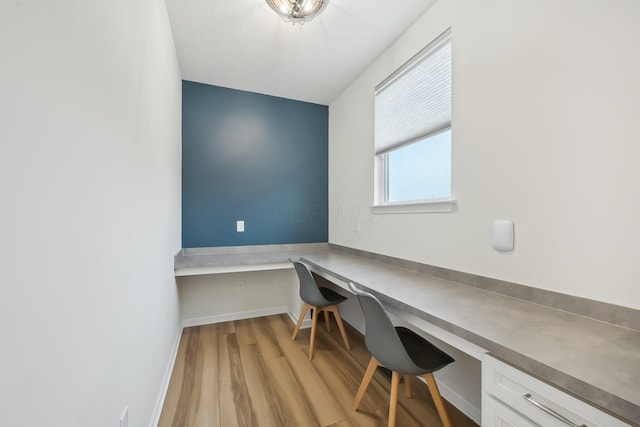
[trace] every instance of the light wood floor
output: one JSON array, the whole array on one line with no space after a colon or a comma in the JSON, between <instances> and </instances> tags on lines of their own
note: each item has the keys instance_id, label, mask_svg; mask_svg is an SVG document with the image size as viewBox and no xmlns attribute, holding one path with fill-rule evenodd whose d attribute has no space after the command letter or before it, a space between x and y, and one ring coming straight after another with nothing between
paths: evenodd
<instances>
[{"instance_id":1,"label":"light wood floor","mask_svg":"<svg viewBox=\"0 0 640 427\"><path fill-rule=\"evenodd\" d=\"M327 332L324 323L319 324L313 361L308 360L309 329L301 330L295 342L289 339L294 326L285 314L189 328L184 330L161 417L158 427L222 427L245 426L278 427L326 427L387 426L390 381L380 373L376 373L357 412L349 409L370 358L362 335L346 324L352 351L346 351L333 318L331 332ZM442 426L425 385L414 378L412 382L413 397L409 400L400 392L397 419L397 427L426 426ZM449 413L454 427L478 427L473 422L447 403Z\"/></svg>"}]
</instances>

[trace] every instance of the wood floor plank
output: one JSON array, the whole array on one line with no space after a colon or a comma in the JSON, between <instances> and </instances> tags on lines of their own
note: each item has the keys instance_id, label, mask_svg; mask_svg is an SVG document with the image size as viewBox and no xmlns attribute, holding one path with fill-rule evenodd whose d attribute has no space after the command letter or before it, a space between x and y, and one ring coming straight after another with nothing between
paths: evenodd
<instances>
[{"instance_id":1,"label":"wood floor plank","mask_svg":"<svg viewBox=\"0 0 640 427\"><path fill-rule=\"evenodd\" d=\"M197 348L197 357L195 375L194 388L191 398L192 404L187 417L187 425L220 427L220 416L215 403L219 401L219 389L218 348L217 343L218 329L217 325L207 325L199 327L199 337L202 343Z\"/></svg>"},{"instance_id":2,"label":"wood floor plank","mask_svg":"<svg viewBox=\"0 0 640 427\"><path fill-rule=\"evenodd\" d=\"M229 354L230 370L232 381L232 390L238 424L242 426L259 426L258 421L248 390L246 382L236 333L227 335L227 346Z\"/></svg>"},{"instance_id":3,"label":"wood floor plank","mask_svg":"<svg viewBox=\"0 0 640 427\"><path fill-rule=\"evenodd\" d=\"M220 387L219 410L221 425L225 427L240 427L236 413L235 401L233 393L233 376L231 370L230 352L228 342L228 337L233 334L221 333L218 337L218 351L219 357L218 364ZM195 426L186 426L193 427Z\"/></svg>"},{"instance_id":4,"label":"wood floor plank","mask_svg":"<svg viewBox=\"0 0 640 427\"><path fill-rule=\"evenodd\" d=\"M295 342L289 339L294 326L286 314L184 329L158 427L245 427L249 426L272 427L386 427L388 420L390 383L380 372L375 374L357 412L351 411L351 404L370 358L362 336L349 325L345 325L352 349L346 351L338 328L318 328L316 351L313 361L308 361L309 329L301 330ZM409 399L403 393L399 393L397 416L397 427L439 427L441 424L426 385L416 378L411 378L413 398ZM473 422L445 401L453 425L457 427L478 427Z\"/></svg>"},{"instance_id":5,"label":"wood floor plank","mask_svg":"<svg viewBox=\"0 0 640 427\"><path fill-rule=\"evenodd\" d=\"M314 426L321 427L315 417L309 401L306 398L300 383L293 373L290 365L285 357L265 361L274 385L274 390L278 400L285 403L283 406L283 415L285 419L283 426L289 427L306 426L312 427Z\"/></svg>"},{"instance_id":6,"label":"wood floor plank","mask_svg":"<svg viewBox=\"0 0 640 427\"><path fill-rule=\"evenodd\" d=\"M199 406L197 403L200 399L202 388L203 375L204 357L204 344L202 340L202 327L197 327L193 334L194 345L189 348L189 353L186 360L191 363L191 369L188 369L188 376L185 376L190 380L183 383L184 387L189 387L189 404L186 413L186 418L183 425L187 426L193 423L192 421L196 418L199 411Z\"/></svg>"},{"instance_id":7,"label":"wood floor plank","mask_svg":"<svg viewBox=\"0 0 640 427\"><path fill-rule=\"evenodd\" d=\"M221 334L225 335L233 333L235 333L235 323L232 321L228 322L225 322L217 323L218 333Z\"/></svg>"},{"instance_id":8,"label":"wood floor plank","mask_svg":"<svg viewBox=\"0 0 640 427\"><path fill-rule=\"evenodd\" d=\"M235 333L236 333L237 341L239 346L257 343L256 338L251 321L248 319L244 319L242 320L234 321Z\"/></svg>"},{"instance_id":9,"label":"wood floor plank","mask_svg":"<svg viewBox=\"0 0 640 427\"><path fill-rule=\"evenodd\" d=\"M331 425L326 427L351 427L360 426L360 424L355 424L350 420L344 420L337 423Z\"/></svg>"},{"instance_id":10,"label":"wood floor plank","mask_svg":"<svg viewBox=\"0 0 640 427\"><path fill-rule=\"evenodd\" d=\"M304 392L305 397L309 402L316 418L321 426L325 426L330 425L347 418L345 413L335 399L332 392L326 385L318 373L313 366L313 361L308 361L308 355L295 341L291 341L288 337L291 331L291 322L287 319L279 317L271 325L277 337L284 354Z\"/></svg>"},{"instance_id":11,"label":"wood floor plank","mask_svg":"<svg viewBox=\"0 0 640 427\"><path fill-rule=\"evenodd\" d=\"M319 352L314 359L314 366L332 392L334 397L348 418L342 422L348 422L354 425L365 427L381 427L385 425L383 421L375 414L373 404L371 398L366 402L369 404L361 404L362 410L357 412L350 409L358 386L355 381L354 377L350 374L349 369L353 369L355 364L357 370L360 366L356 363L349 364L350 366L335 363L335 359L329 356L324 352ZM379 403L378 408L384 405Z\"/></svg>"},{"instance_id":12,"label":"wood floor plank","mask_svg":"<svg viewBox=\"0 0 640 427\"><path fill-rule=\"evenodd\" d=\"M240 354L245 377L252 379L247 384L247 389L252 402L256 417L259 421L261 427L283 427L286 423L284 413L279 400L276 397L274 383L270 375L264 360L262 357L257 344L240 345Z\"/></svg>"},{"instance_id":13,"label":"wood floor plank","mask_svg":"<svg viewBox=\"0 0 640 427\"><path fill-rule=\"evenodd\" d=\"M176 411L170 425L173 427L179 427L188 425L187 420L190 407L191 396L193 391L196 374L196 362L198 347L200 345L199 334L199 327L192 330L188 336L184 357L182 380L179 386L180 393Z\"/></svg>"},{"instance_id":14,"label":"wood floor plank","mask_svg":"<svg viewBox=\"0 0 640 427\"><path fill-rule=\"evenodd\" d=\"M274 331L270 326L268 318L262 317L250 319L259 349L263 359L266 360L282 357L283 354Z\"/></svg>"}]
</instances>

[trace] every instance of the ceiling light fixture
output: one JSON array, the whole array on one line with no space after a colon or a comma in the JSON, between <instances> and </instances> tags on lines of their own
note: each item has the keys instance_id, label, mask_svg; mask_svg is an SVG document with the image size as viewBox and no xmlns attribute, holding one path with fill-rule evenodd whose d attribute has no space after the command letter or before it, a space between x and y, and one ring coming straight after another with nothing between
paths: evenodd
<instances>
[{"instance_id":1,"label":"ceiling light fixture","mask_svg":"<svg viewBox=\"0 0 640 427\"><path fill-rule=\"evenodd\" d=\"M290 22L295 25L297 23L303 24L308 21L310 21L325 7L329 0L266 0L267 4L279 15L287 22Z\"/></svg>"}]
</instances>

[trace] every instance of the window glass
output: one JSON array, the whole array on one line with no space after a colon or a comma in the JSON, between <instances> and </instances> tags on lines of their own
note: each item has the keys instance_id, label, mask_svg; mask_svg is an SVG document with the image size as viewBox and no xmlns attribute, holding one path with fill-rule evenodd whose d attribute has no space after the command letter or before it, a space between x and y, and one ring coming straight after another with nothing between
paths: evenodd
<instances>
[{"instance_id":1,"label":"window glass","mask_svg":"<svg viewBox=\"0 0 640 427\"><path fill-rule=\"evenodd\" d=\"M438 134L431 136L412 144L388 152L387 157L388 192L387 197L387 202L415 201L451 197L451 130L449 129Z\"/></svg>"}]
</instances>

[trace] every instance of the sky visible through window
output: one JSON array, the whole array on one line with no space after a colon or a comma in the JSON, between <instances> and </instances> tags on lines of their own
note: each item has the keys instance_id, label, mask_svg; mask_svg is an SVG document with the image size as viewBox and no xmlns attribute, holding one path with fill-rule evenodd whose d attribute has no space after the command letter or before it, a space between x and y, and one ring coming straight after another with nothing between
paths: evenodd
<instances>
[{"instance_id":1,"label":"sky visible through window","mask_svg":"<svg viewBox=\"0 0 640 427\"><path fill-rule=\"evenodd\" d=\"M412 144L399 148L388 153L388 202L412 201L436 198L447 198L451 196L451 129L445 131Z\"/></svg>"}]
</instances>

